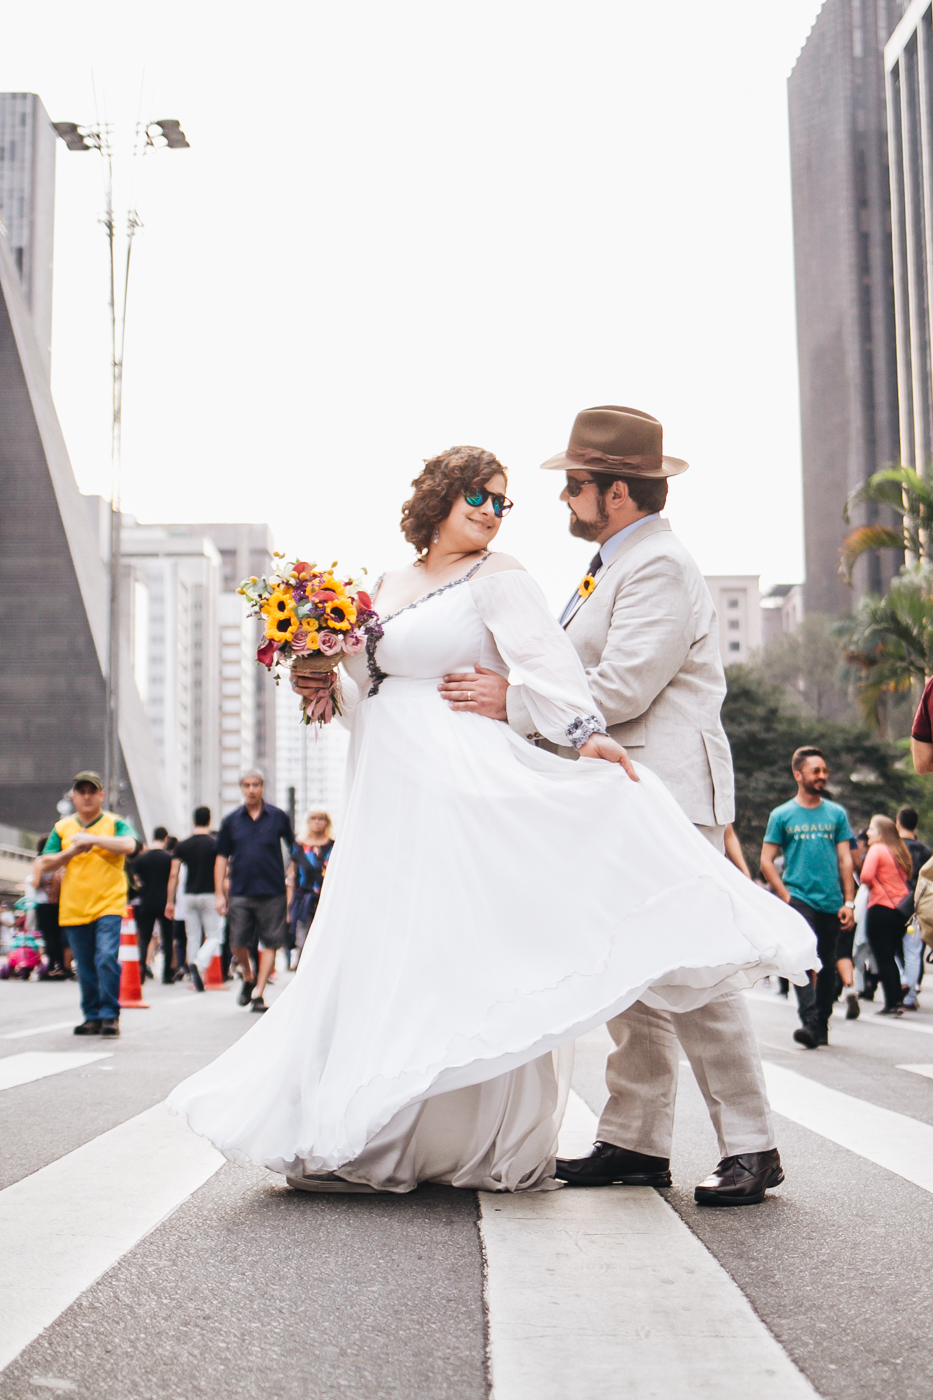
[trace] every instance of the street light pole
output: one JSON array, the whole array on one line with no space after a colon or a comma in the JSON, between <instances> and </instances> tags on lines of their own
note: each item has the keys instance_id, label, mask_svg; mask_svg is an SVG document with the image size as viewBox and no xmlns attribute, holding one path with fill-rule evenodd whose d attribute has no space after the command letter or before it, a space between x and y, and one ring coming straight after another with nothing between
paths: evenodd
<instances>
[{"instance_id":1,"label":"street light pole","mask_svg":"<svg viewBox=\"0 0 933 1400\"><path fill-rule=\"evenodd\" d=\"M121 749L119 733L120 718L122 521L121 483L122 471L122 403L127 303L132 247L136 230L142 226L135 209L128 210L126 253L120 309L118 316L116 260L116 237L113 204L113 156L107 126L85 128L68 122L52 124L70 151L98 149L104 162L105 182L105 213L101 221L107 235L109 255L109 302L111 325L112 404L111 445L111 513L109 579L109 611L104 760L104 783L108 804L116 811L120 795ZM188 149L189 144L176 119L165 119L137 127L134 156L158 149ZM156 137L164 140L164 147L156 146Z\"/></svg>"}]
</instances>

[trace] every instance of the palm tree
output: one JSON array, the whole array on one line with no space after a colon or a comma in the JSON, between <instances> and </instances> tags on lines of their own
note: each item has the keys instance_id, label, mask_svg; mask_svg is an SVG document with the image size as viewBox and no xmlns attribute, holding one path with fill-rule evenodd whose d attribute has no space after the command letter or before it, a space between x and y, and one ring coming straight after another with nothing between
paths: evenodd
<instances>
[{"instance_id":1,"label":"palm tree","mask_svg":"<svg viewBox=\"0 0 933 1400\"><path fill-rule=\"evenodd\" d=\"M928 471L921 475L910 466L895 466L877 472L851 494L844 509L845 520L850 521L852 509L860 505L875 504L886 508L901 518L899 527L874 524L857 527L843 540L840 569L847 582L851 583L854 564L864 553L880 549L892 549L903 551L909 564L930 558L933 547L933 473Z\"/></svg>"},{"instance_id":2,"label":"palm tree","mask_svg":"<svg viewBox=\"0 0 933 1400\"><path fill-rule=\"evenodd\" d=\"M907 695L915 684L922 687L933 671L933 565L922 559L904 568L892 581L884 598L868 595L860 600L852 617L838 624L838 632L844 644L846 657L857 673L856 692L867 721L880 728L883 721L883 696Z\"/></svg>"}]
</instances>

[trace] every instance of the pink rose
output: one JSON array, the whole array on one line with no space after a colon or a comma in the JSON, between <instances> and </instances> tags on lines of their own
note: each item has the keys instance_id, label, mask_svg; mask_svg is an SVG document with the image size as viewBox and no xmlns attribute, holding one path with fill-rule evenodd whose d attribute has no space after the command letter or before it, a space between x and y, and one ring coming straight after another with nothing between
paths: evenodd
<instances>
[{"instance_id":1,"label":"pink rose","mask_svg":"<svg viewBox=\"0 0 933 1400\"><path fill-rule=\"evenodd\" d=\"M308 633L300 627L294 634L291 640L291 648L295 655L303 655L307 653L308 649L307 643Z\"/></svg>"},{"instance_id":2,"label":"pink rose","mask_svg":"<svg viewBox=\"0 0 933 1400\"><path fill-rule=\"evenodd\" d=\"M326 656L331 656L335 655L343 649L343 639L333 632L327 631L322 631L319 633L320 643L320 652Z\"/></svg>"},{"instance_id":3,"label":"pink rose","mask_svg":"<svg viewBox=\"0 0 933 1400\"><path fill-rule=\"evenodd\" d=\"M360 653L365 650L366 640L364 636L357 632L350 631L343 640L344 651L351 656Z\"/></svg>"}]
</instances>

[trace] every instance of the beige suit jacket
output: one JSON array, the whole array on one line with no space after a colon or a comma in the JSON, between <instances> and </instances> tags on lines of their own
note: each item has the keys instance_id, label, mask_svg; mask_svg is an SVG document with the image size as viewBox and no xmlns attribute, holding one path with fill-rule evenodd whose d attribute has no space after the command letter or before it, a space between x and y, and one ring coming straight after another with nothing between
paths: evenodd
<instances>
[{"instance_id":1,"label":"beige suit jacket","mask_svg":"<svg viewBox=\"0 0 933 1400\"><path fill-rule=\"evenodd\" d=\"M594 700L608 723L610 735L663 780L692 822L703 826L722 825L734 818L734 781L730 747L720 717L726 686L719 648L717 619L711 595L695 562L663 519L645 523L624 540L611 561L597 573L595 590L577 606L564 626L583 663ZM519 686L510 686L507 698L509 725L530 739L539 738ZM560 749L561 755L576 757L574 749Z\"/></svg>"}]
</instances>

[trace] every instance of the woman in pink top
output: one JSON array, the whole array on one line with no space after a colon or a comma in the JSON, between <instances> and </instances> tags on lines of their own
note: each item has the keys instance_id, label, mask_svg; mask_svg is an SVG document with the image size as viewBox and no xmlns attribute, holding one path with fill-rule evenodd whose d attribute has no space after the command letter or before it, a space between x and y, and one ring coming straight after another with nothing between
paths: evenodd
<instances>
[{"instance_id":1,"label":"woman in pink top","mask_svg":"<svg viewBox=\"0 0 933 1400\"><path fill-rule=\"evenodd\" d=\"M907 880L912 874L912 858L892 819L882 815L874 815L867 830L868 850L860 875L860 883L868 886L867 938L877 965L885 996L885 1005L879 1015L902 1015L903 993L896 957L903 958L903 939L908 916L898 907L909 895Z\"/></svg>"}]
</instances>

